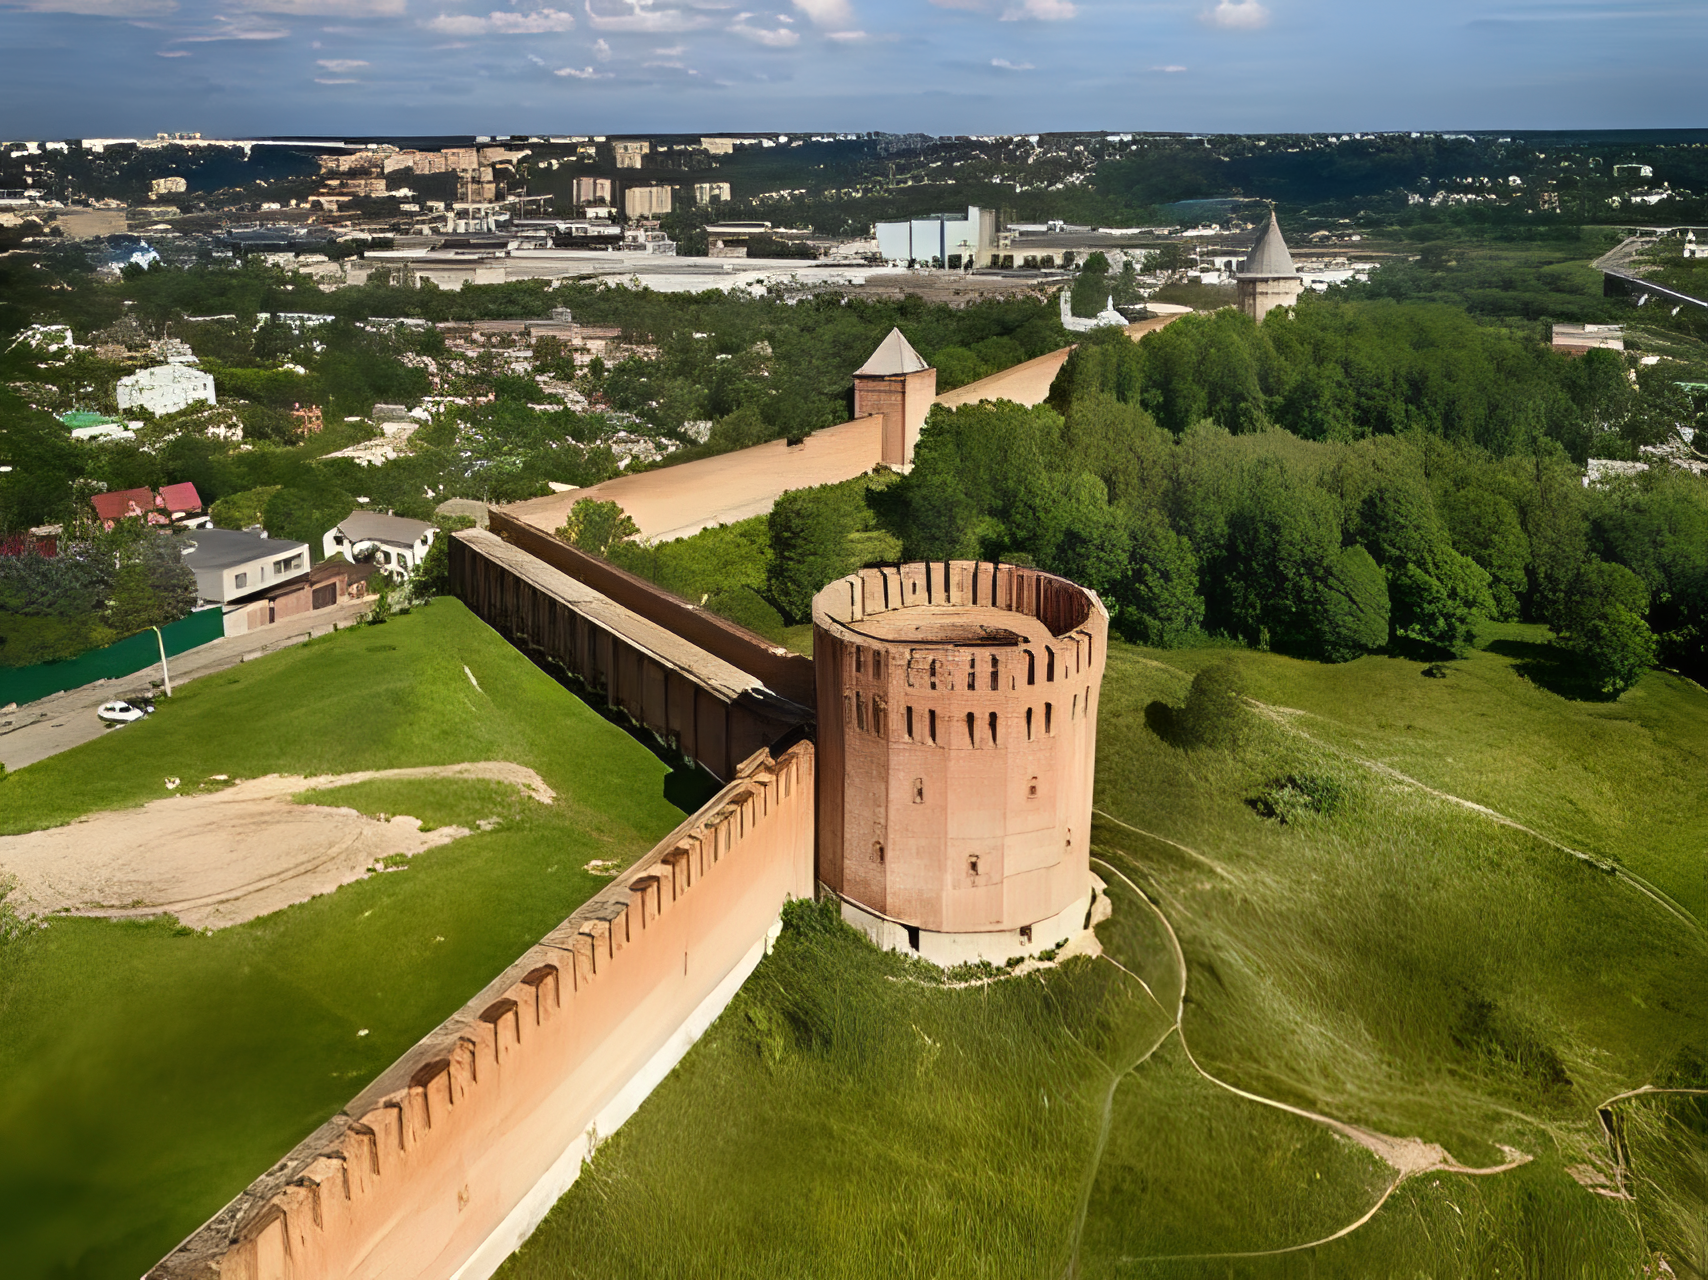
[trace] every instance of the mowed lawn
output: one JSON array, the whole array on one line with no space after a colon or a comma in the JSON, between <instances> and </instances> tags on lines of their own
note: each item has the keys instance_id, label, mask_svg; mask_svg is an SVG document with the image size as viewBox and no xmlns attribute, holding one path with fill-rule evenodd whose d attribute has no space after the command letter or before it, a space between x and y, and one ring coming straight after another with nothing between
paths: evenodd
<instances>
[{"instance_id":1,"label":"mowed lawn","mask_svg":"<svg viewBox=\"0 0 1708 1280\"><path fill-rule=\"evenodd\" d=\"M433 825L498 818L498 826L416 856L405 870L379 875L246 924L202 935L165 921L111 922L57 917L0 945L0 1273L9 1280L68 1275L133 1280L605 882L582 869L593 858L628 863L682 819L665 797L666 765L545 675L454 600L444 599L380 626L344 631L186 685L150 719L13 774L0 783L0 832L57 825L89 811L138 805L168 795L163 782L276 772L314 774L500 759L536 768L559 797L547 807L493 782L416 780L363 783L325 798L369 812L410 813Z\"/></svg>"},{"instance_id":2,"label":"mowed lawn","mask_svg":"<svg viewBox=\"0 0 1708 1280\"><path fill-rule=\"evenodd\" d=\"M1613 855L1683 899L1708 858L1708 694L1658 671L1616 703L1573 702L1550 691L1537 629L1504 629L1439 681L1414 662L1377 656L1334 667L1242 650L1156 651L1114 644L1101 705L1094 853L1116 908L1097 933L1105 956L993 984L946 988L915 961L879 953L820 913L796 912L791 926L723 1016L596 1160L502 1273L504 1280L669 1277L1085 1277L1585 1280L1640 1275L1661 1250L1681 1276L1703 1269L1708 1099L1664 1092L1613 1104L1629 1166L1615 1168L1596 1108L1626 1089L1708 1089L1708 946L1701 928L1603 867ZM1157 733L1156 703L1179 706L1195 669L1230 656L1268 713L1239 752L1179 749ZM1436 1170L1404 1180L1366 1148L1300 1111L1434 1144L1477 1174ZM1348 797L1339 812L1278 823L1250 803L1271 780L1307 774L1338 778ZM1469 798L1599 859L1599 867L1452 797ZM1579 1181L1601 1178L1635 1198L1595 1195ZM1643 809L1673 816L1651 828Z\"/></svg>"}]
</instances>

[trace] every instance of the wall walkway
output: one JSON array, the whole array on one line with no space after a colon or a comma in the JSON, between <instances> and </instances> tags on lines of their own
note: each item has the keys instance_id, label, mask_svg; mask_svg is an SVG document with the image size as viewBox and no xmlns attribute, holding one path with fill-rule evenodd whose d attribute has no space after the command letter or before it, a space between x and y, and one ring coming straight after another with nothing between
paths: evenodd
<instances>
[{"instance_id":1,"label":"wall walkway","mask_svg":"<svg viewBox=\"0 0 1708 1280\"><path fill-rule=\"evenodd\" d=\"M800 669L808 682L813 677L810 660L784 653L785 667L762 639L754 636L748 650L741 648L747 633L642 583L657 599L641 596L638 601L663 610L672 607L685 615L677 626L660 625L569 573L487 531L467 530L455 534L449 548L453 591L481 618L524 651L558 662L636 722L652 730L721 779L732 778L739 762L759 749L770 746L812 718L811 706L784 695L746 667L762 665L758 658L771 658L785 677ZM691 623L747 664L739 667L683 635ZM537 533L531 535L584 560L593 559ZM797 678L787 682L794 693L803 682Z\"/></svg>"},{"instance_id":2,"label":"wall walkway","mask_svg":"<svg viewBox=\"0 0 1708 1280\"><path fill-rule=\"evenodd\" d=\"M786 900L813 894L813 747L802 742L776 758L757 752L718 796L553 931L149 1272L149 1280L486 1280L575 1180L584 1158L632 1112L718 1014L765 952Z\"/></svg>"}]
</instances>

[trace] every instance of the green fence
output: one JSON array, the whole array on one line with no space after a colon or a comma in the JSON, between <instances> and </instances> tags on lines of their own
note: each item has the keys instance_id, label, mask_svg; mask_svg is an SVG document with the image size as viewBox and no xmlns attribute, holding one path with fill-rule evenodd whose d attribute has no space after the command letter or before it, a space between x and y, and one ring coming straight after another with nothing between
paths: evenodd
<instances>
[{"instance_id":1,"label":"green fence","mask_svg":"<svg viewBox=\"0 0 1708 1280\"><path fill-rule=\"evenodd\" d=\"M152 629L70 659L14 669L0 669L0 704L25 703L102 679L124 678L159 665L159 644ZM223 609L215 607L198 611L161 628L168 655L175 655L223 636Z\"/></svg>"}]
</instances>

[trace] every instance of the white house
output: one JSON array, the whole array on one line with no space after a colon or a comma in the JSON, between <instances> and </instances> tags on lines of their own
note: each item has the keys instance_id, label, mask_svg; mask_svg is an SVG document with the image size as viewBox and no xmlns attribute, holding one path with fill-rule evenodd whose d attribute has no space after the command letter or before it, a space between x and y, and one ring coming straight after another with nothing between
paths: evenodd
<instances>
[{"instance_id":1,"label":"white house","mask_svg":"<svg viewBox=\"0 0 1708 1280\"><path fill-rule=\"evenodd\" d=\"M308 546L303 542L265 537L257 533L208 527L196 530L184 539L182 561L195 575L198 595L202 601L229 605L256 592L310 572Z\"/></svg>"},{"instance_id":2,"label":"white house","mask_svg":"<svg viewBox=\"0 0 1708 1280\"><path fill-rule=\"evenodd\" d=\"M216 404L214 381L210 374L183 364L166 364L138 371L121 379L117 385L117 401L121 410L143 407L159 417L180 411L197 402Z\"/></svg>"},{"instance_id":3,"label":"white house","mask_svg":"<svg viewBox=\"0 0 1708 1280\"><path fill-rule=\"evenodd\" d=\"M323 547L326 556L341 555L351 562L370 557L387 577L397 581L405 580L419 564L439 531L436 526L428 522L390 515L357 510L324 534Z\"/></svg>"}]
</instances>

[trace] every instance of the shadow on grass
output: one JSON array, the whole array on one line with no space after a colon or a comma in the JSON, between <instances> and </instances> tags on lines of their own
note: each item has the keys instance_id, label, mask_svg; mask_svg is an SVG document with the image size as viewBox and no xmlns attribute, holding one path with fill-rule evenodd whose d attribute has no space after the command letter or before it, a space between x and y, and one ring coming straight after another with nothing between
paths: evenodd
<instances>
[{"instance_id":1,"label":"shadow on grass","mask_svg":"<svg viewBox=\"0 0 1708 1280\"><path fill-rule=\"evenodd\" d=\"M1574 701L1608 702L1617 696L1604 693L1574 653L1558 645L1504 638L1492 640L1484 646L1486 651L1513 659L1515 672L1550 692Z\"/></svg>"},{"instance_id":2,"label":"shadow on grass","mask_svg":"<svg viewBox=\"0 0 1708 1280\"><path fill-rule=\"evenodd\" d=\"M673 745L607 703L603 694L591 690L584 681L558 662L517 647L536 666L601 717L622 730L669 767L663 781L662 793L666 801L688 815L697 812L725 785L698 763L689 759Z\"/></svg>"}]
</instances>

